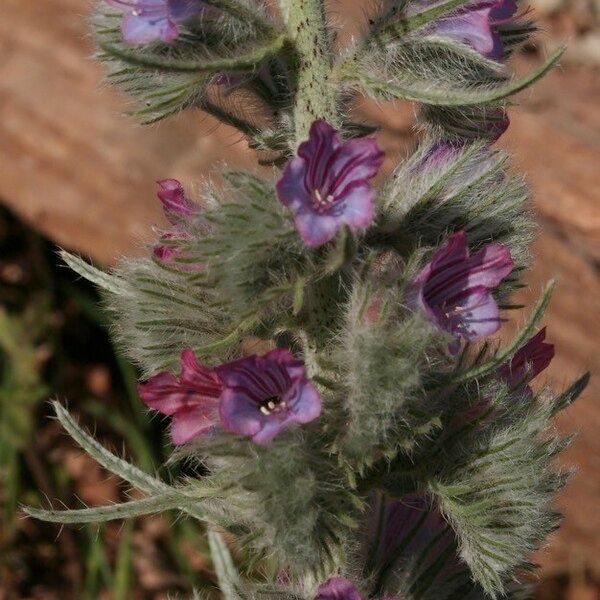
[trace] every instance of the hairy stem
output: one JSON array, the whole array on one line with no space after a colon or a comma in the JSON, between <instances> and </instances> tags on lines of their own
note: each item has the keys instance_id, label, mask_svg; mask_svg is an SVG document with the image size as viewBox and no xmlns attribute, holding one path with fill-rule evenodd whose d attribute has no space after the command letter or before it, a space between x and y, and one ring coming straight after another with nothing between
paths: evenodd
<instances>
[{"instance_id":1,"label":"hairy stem","mask_svg":"<svg viewBox=\"0 0 600 600\"><path fill-rule=\"evenodd\" d=\"M280 4L290 35L294 39L298 58L297 90L294 113L296 138L297 144L306 139L312 122L322 118L335 126L339 120L336 108L335 91L332 85L332 55L331 44L326 26L324 3L320 0L280 0Z\"/></svg>"}]
</instances>

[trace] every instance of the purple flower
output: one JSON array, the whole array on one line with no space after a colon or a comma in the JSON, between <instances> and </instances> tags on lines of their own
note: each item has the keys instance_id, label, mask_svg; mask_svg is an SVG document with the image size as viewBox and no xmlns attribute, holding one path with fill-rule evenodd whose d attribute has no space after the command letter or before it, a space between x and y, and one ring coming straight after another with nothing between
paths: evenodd
<instances>
[{"instance_id":1,"label":"purple flower","mask_svg":"<svg viewBox=\"0 0 600 600\"><path fill-rule=\"evenodd\" d=\"M500 33L501 26L511 22L517 10L516 0L475 0L475 1L446 16L444 16L430 24L429 28L431 32L458 42L465 43L484 56L500 61L504 56L504 50ZM411 12L421 12L434 4L429 0L420 0L416 5L417 10Z\"/></svg>"},{"instance_id":2,"label":"purple flower","mask_svg":"<svg viewBox=\"0 0 600 600\"><path fill-rule=\"evenodd\" d=\"M177 38L179 34L179 24L201 12L203 8L198 0L105 0L110 6L121 11L124 15L121 27L123 41L130 44L144 44L157 41L170 42Z\"/></svg>"},{"instance_id":3,"label":"purple flower","mask_svg":"<svg viewBox=\"0 0 600 600\"><path fill-rule=\"evenodd\" d=\"M475 341L496 332L501 326L498 306L491 293L511 271L513 266L509 248L500 244L489 244L471 257L467 244L465 232L461 231L450 236L445 244L433 256L431 261L421 272L415 282L418 304L424 312L427 318L441 329L452 334L455 339L450 348L453 353L457 351L461 337L469 341Z\"/></svg>"},{"instance_id":4,"label":"purple flower","mask_svg":"<svg viewBox=\"0 0 600 600\"><path fill-rule=\"evenodd\" d=\"M179 377L167 372L163 372L138 385L138 391L141 399L149 407L165 415L172 416L171 429L171 436L174 444L178 445L186 443L201 434L210 432L219 425L219 400L222 390L222 385L215 371L208 368L199 363L191 349L185 349L181 355L181 372Z\"/></svg>"},{"instance_id":5,"label":"purple flower","mask_svg":"<svg viewBox=\"0 0 600 600\"><path fill-rule=\"evenodd\" d=\"M326 122L319 120L312 123L308 140L299 145L297 156L288 162L277 185L279 200L293 211L297 230L305 243L311 247L317 247L333 239L337 232L344 224L353 229L367 228L373 221L375 193L368 181L376 175L383 161L383 155L374 139L358 139L342 142L336 130Z\"/></svg>"},{"instance_id":6,"label":"purple flower","mask_svg":"<svg viewBox=\"0 0 600 600\"><path fill-rule=\"evenodd\" d=\"M332 577L319 586L315 600L365 600L354 584L349 580L342 577ZM382 598L379 600L395 600L391 598Z\"/></svg>"},{"instance_id":7,"label":"purple flower","mask_svg":"<svg viewBox=\"0 0 600 600\"><path fill-rule=\"evenodd\" d=\"M304 363L296 359L287 349L276 349L263 356L252 356L218 367L217 372L224 386L220 408L220 415L223 427L232 432L251 437L256 443L265 444L294 423L305 424L317 418L321 411L321 401L319 393L311 382L306 378Z\"/></svg>"},{"instance_id":8,"label":"purple flower","mask_svg":"<svg viewBox=\"0 0 600 600\"><path fill-rule=\"evenodd\" d=\"M499 369L498 373L506 382L509 388L513 389L524 383L532 380L544 370L548 367L554 356L554 345L545 342L546 328L544 327L521 348L519 350L508 363L504 365ZM531 390L527 384L525 390L531 393Z\"/></svg>"}]
</instances>

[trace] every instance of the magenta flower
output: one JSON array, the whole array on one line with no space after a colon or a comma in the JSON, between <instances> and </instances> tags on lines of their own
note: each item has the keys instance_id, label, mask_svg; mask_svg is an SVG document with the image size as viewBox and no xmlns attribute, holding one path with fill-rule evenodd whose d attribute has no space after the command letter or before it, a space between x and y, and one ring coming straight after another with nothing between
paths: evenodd
<instances>
[{"instance_id":1,"label":"magenta flower","mask_svg":"<svg viewBox=\"0 0 600 600\"><path fill-rule=\"evenodd\" d=\"M175 225L183 219L192 216L198 212L198 207L188 199L180 182L175 179L164 179L157 182L159 186L159 190L157 194L163 205L164 214L170 222Z\"/></svg>"},{"instance_id":2,"label":"magenta flower","mask_svg":"<svg viewBox=\"0 0 600 600\"><path fill-rule=\"evenodd\" d=\"M171 425L171 436L174 444L179 445L190 441L197 436L214 430L219 424L219 400L222 390L222 385L215 371L208 368L199 363L191 349L185 349L181 355L181 372L179 377L167 372L163 372L138 385L138 392L142 400L148 407L172 418Z\"/></svg>"},{"instance_id":3,"label":"magenta flower","mask_svg":"<svg viewBox=\"0 0 600 600\"><path fill-rule=\"evenodd\" d=\"M179 25L188 19L200 13L204 9L198 0L105 0L110 6L121 11L124 15L121 27L123 41L130 44L144 44L157 41L170 42L177 38L180 32Z\"/></svg>"},{"instance_id":4,"label":"magenta flower","mask_svg":"<svg viewBox=\"0 0 600 600\"><path fill-rule=\"evenodd\" d=\"M296 359L287 349L276 349L263 356L252 356L218 367L217 372L223 384L224 388L221 398L220 413L221 421L224 428L239 435L250 436L256 443L264 444L270 441L282 431L295 423L304 424L317 418L321 411L321 398L315 387L306 377L304 363Z\"/></svg>"},{"instance_id":5,"label":"magenta flower","mask_svg":"<svg viewBox=\"0 0 600 600\"><path fill-rule=\"evenodd\" d=\"M159 186L158 196L162 203L164 214L171 224L172 228L161 233L161 243L156 245L153 250L154 256L162 262L176 266L180 269L195 272L204 270L206 266L201 263L189 263L176 261L185 255L175 242L190 240L191 236L185 226L186 222L202 212L200 208L188 199L180 182L174 179L165 179L157 182ZM207 227L206 233L210 233Z\"/></svg>"},{"instance_id":6,"label":"magenta flower","mask_svg":"<svg viewBox=\"0 0 600 600\"><path fill-rule=\"evenodd\" d=\"M465 232L461 231L450 236L445 244L433 256L429 264L421 271L416 280L417 303L431 322L454 336L455 340L449 348L454 354L458 349L461 337L469 341L475 341L492 334L498 330L501 325L498 306L491 293L511 271L513 266L509 248L500 244L489 244L471 257L467 244Z\"/></svg>"},{"instance_id":7,"label":"magenta flower","mask_svg":"<svg viewBox=\"0 0 600 600\"><path fill-rule=\"evenodd\" d=\"M516 0L476 0L456 11L433 22L429 26L431 32L458 42L465 43L484 56L500 61L504 56L504 50L500 33L501 26L511 22L517 10ZM421 0L415 3L416 9L410 13L421 12L436 3L426 0Z\"/></svg>"},{"instance_id":8,"label":"magenta flower","mask_svg":"<svg viewBox=\"0 0 600 600\"><path fill-rule=\"evenodd\" d=\"M319 586L315 600L365 600L354 584L349 580L342 577L332 577ZM396 600L390 597L391 598L382 598L378 600Z\"/></svg>"},{"instance_id":9,"label":"magenta flower","mask_svg":"<svg viewBox=\"0 0 600 600\"><path fill-rule=\"evenodd\" d=\"M383 161L383 155L374 139L357 139L343 142L335 129L323 120L312 123L308 140L299 145L297 156L288 162L277 185L277 191L280 201L293 210L296 227L303 241L310 247L317 247L331 240L343 225L347 225L352 229L366 228L373 222L375 193L368 181L376 175Z\"/></svg>"},{"instance_id":10,"label":"magenta flower","mask_svg":"<svg viewBox=\"0 0 600 600\"><path fill-rule=\"evenodd\" d=\"M513 389L523 384L532 380L544 370L548 367L554 356L554 345L545 342L546 328L544 327L522 347L518 351L509 362L501 367L498 372L501 378L505 380L509 388ZM531 388L527 385L525 388L526 392L531 393Z\"/></svg>"}]
</instances>

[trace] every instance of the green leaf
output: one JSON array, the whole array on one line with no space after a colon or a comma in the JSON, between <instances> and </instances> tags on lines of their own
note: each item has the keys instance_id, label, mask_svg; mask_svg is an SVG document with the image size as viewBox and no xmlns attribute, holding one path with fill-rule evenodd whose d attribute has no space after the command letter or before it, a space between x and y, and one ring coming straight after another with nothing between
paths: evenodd
<instances>
[{"instance_id":1,"label":"green leaf","mask_svg":"<svg viewBox=\"0 0 600 600\"><path fill-rule=\"evenodd\" d=\"M60 250L59 254L65 263L73 270L81 276L92 283L105 290L117 295L123 295L130 294L131 290L126 282L120 278L109 274L93 266L79 257L64 250Z\"/></svg>"},{"instance_id":2,"label":"green leaf","mask_svg":"<svg viewBox=\"0 0 600 600\"><path fill-rule=\"evenodd\" d=\"M434 82L418 80L414 75L407 74L405 82L400 79L381 80L366 73L358 73L354 75L346 73L344 77L345 82L362 88L366 94L378 99L388 100L397 99L413 101L440 106L469 106L481 104L492 104L497 103L519 92L533 84L554 67L566 49L559 47L541 67L521 79L502 85L485 88L454 88L450 86L436 86Z\"/></svg>"},{"instance_id":3,"label":"green leaf","mask_svg":"<svg viewBox=\"0 0 600 600\"><path fill-rule=\"evenodd\" d=\"M40 520L58 523L96 523L119 519L131 518L184 507L197 501L188 497L177 491L173 491L139 500L135 500L113 505L73 510L46 510L28 506L22 508L27 515Z\"/></svg>"},{"instance_id":4,"label":"green leaf","mask_svg":"<svg viewBox=\"0 0 600 600\"><path fill-rule=\"evenodd\" d=\"M251 69L255 67L268 57L276 55L284 46L287 41L286 35L279 35L263 45L250 49L244 54L233 57L225 57L203 60L195 60L173 57L167 57L131 49L119 44L101 42L100 47L107 55L120 60L129 65L158 70L165 72L188 73L215 73L231 71L241 71Z\"/></svg>"},{"instance_id":5,"label":"green leaf","mask_svg":"<svg viewBox=\"0 0 600 600\"><path fill-rule=\"evenodd\" d=\"M553 415L566 408L576 400L587 387L591 378L591 374L587 372L580 378L567 390L564 393L557 397L553 403Z\"/></svg>"},{"instance_id":6,"label":"green leaf","mask_svg":"<svg viewBox=\"0 0 600 600\"><path fill-rule=\"evenodd\" d=\"M116 456L105 448L90 435L82 429L64 407L58 401L53 401L52 404L58 419L61 424L78 445L101 465L109 471L131 484L141 491L151 494L159 494L166 493L172 490L171 486L144 472L123 459Z\"/></svg>"},{"instance_id":7,"label":"green leaf","mask_svg":"<svg viewBox=\"0 0 600 600\"><path fill-rule=\"evenodd\" d=\"M220 589L223 595L226 600L238 600L240 596L236 591L240 578L228 548L221 534L215 528L209 528L207 535L213 564L218 580Z\"/></svg>"},{"instance_id":8,"label":"green leaf","mask_svg":"<svg viewBox=\"0 0 600 600\"><path fill-rule=\"evenodd\" d=\"M59 421L72 438L82 449L107 470L130 484L141 491L154 495L159 495L173 493L175 489L161 480L146 473L130 463L114 454L105 448L90 435L82 429L64 407L54 400L53 407ZM211 513L203 510L196 506L185 505L181 510L200 520L212 520Z\"/></svg>"}]
</instances>

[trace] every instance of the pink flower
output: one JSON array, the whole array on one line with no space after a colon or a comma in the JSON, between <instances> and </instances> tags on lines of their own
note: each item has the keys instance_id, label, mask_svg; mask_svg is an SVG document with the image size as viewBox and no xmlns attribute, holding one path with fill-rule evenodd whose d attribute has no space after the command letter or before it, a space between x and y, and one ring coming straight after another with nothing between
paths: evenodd
<instances>
[{"instance_id":1,"label":"pink flower","mask_svg":"<svg viewBox=\"0 0 600 600\"><path fill-rule=\"evenodd\" d=\"M148 407L172 418L171 425L171 436L174 444L179 445L190 441L199 435L207 433L219 426L219 400L222 390L221 381L215 372L199 363L191 349L185 349L181 355L181 372L179 377L167 372L160 373L145 382L138 385L138 391L141 399Z\"/></svg>"},{"instance_id":2,"label":"pink flower","mask_svg":"<svg viewBox=\"0 0 600 600\"><path fill-rule=\"evenodd\" d=\"M445 244L433 256L431 261L421 272L415 281L417 296L417 302L429 320L443 330L452 334L456 339L449 349L456 353L461 337L469 341L475 341L495 333L501 326L498 305L490 292L512 271L513 265L509 248L500 244L489 244L474 255L470 255L464 230L450 236Z\"/></svg>"},{"instance_id":3,"label":"pink flower","mask_svg":"<svg viewBox=\"0 0 600 600\"><path fill-rule=\"evenodd\" d=\"M172 225L172 229L162 232L161 243L156 245L153 250L154 256L162 262L186 271L201 271L205 269L205 265L201 263L190 263L178 262L177 258L181 258L185 255L177 246L176 241L184 242L192 238L185 226L186 222L202 212L200 208L188 199L180 182L174 179L165 179L157 182L159 186L158 196L162 203L165 216ZM210 233L207 228L206 233Z\"/></svg>"},{"instance_id":4,"label":"pink flower","mask_svg":"<svg viewBox=\"0 0 600 600\"><path fill-rule=\"evenodd\" d=\"M339 229L345 224L352 229L366 228L373 222L375 193L368 181L376 175L383 161L384 156L373 139L358 139L342 142L337 131L325 121L315 121L311 127L308 140L299 145L297 156L288 162L277 185L277 191L280 201L294 212L295 225L303 241L310 247L318 247L334 238Z\"/></svg>"}]
</instances>

